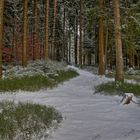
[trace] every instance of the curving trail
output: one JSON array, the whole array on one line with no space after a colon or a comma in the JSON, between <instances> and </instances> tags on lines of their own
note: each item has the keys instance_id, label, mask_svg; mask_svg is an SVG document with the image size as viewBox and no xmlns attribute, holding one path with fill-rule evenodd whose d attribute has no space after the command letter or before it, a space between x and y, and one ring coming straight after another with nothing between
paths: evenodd
<instances>
[{"instance_id":1,"label":"curving trail","mask_svg":"<svg viewBox=\"0 0 140 140\"><path fill-rule=\"evenodd\" d=\"M46 90L42 90L38 92L32 93L24 92L20 91L12 95L8 94L9 93L0 95L0 100L8 100L21 101L25 102L27 101L37 103L54 106L63 114L64 120L59 128L51 135L50 140L140 140L140 106L133 104L134 103L124 106L119 103L122 97L116 96L107 96L94 94L94 87L100 83L107 81L109 80L104 77L100 77L96 75L90 73L86 71L77 69L81 76L76 77L53 89Z\"/></svg>"}]
</instances>

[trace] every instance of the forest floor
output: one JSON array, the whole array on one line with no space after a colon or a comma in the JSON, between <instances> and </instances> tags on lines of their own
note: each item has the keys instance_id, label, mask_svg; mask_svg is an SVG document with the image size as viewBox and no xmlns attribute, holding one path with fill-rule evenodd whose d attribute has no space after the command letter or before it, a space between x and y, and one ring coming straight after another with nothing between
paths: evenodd
<instances>
[{"instance_id":1,"label":"forest floor","mask_svg":"<svg viewBox=\"0 0 140 140\"><path fill-rule=\"evenodd\" d=\"M5 93L0 95L0 100L11 100L17 102L26 102L37 103L45 105L53 106L62 113L63 118L64 118L59 129L52 133L49 138L51 140L140 140L140 106L136 104L132 103L125 105L120 104L122 97L117 95L115 96L109 96L99 94L95 94L95 87L101 83L110 81L110 79L103 77L98 76L87 71L74 68L78 71L78 73L81 75L66 82L65 82L57 87L52 89L42 90L35 92L28 92L18 91L13 94Z\"/></svg>"}]
</instances>

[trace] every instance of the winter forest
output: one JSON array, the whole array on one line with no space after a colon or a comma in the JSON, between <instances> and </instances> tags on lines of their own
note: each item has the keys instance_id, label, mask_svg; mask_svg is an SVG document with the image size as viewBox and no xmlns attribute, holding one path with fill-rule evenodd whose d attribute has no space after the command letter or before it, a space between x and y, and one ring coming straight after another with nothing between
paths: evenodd
<instances>
[{"instance_id":1,"label":"winter forest","mask_svg":"<svg viewBox=\"0 0 140 140\"><path fill-rule=\"evenodd\" d=\"M53 140L128 140L140 140L140 125L139 121L140 111L140 23L140 0L0 0L0 140L44 140L48 139ZM59 129L54 133L55 128Z\"/></svg>"},{"instance_id":2,"label":"winter forest","mask_svg":"<svg viewBox=\"0 0 140 140\"><path fill-rule=\"evenodd\" d=\"M29 60L44 59L50 59L60 61L65 61L69 64L84 65L99 65L99 74L104 75L107 68L112 69L116 68L118 80L123 79L123 68L131 67L140 68L140 59L139 36L140 32L139 23L139 10L140 4L137 0L131 1L128 0L124 1L118 1L102 0L98 1L90 0L73 0L69 1L65 0L56 0L52 1L38 0L23 0L1 0L0 11L1 14L0 19L0 23L1 37L0 35L1 50L0 48L2 63L15 63L13 64L20 63L25 68Z\"/></svg>"}]
</instances>

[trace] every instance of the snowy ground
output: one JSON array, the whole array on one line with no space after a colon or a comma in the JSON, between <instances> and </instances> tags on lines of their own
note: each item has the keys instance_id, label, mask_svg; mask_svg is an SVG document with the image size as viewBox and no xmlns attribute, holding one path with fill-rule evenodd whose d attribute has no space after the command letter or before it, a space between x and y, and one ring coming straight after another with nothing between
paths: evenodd
<instances>
[{"instance_id":1,"label":"snowy ground","mask_svg":"<svg viewBox=\"0 0 140 140\"><path fill-rule=\"evenodd\" d=\"M37 103L54 106L63 114L64 120L61 125L59 129L55 131L49 139L52 140L140 140L140 106L136 105L137 104L132 103L128 105L120 105L120 101L123 97L115 96L107 96L94 94L94 86L100 83L107 81L108 79L94 75L86 71L78 70L81 75L66 82L62 85L60 85L56 88L48 90L42 90L38 92L33 93L20 91L16 93L10 94L4 94L0 95L0 100L13 100L17 102L21 101L25 102L26 101Z\"/></svg>"}]
</instances>

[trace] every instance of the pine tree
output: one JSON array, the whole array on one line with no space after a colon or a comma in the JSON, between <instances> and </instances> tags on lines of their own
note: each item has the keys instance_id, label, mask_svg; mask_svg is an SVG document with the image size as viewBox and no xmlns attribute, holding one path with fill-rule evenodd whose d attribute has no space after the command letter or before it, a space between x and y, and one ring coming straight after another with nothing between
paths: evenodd
<instances>
[{"instance_id":1,"label":"pine tree","mask_svg":"<svg viewBox=\"0 0 140 140\"><path fill-rule=\"evenodd\" d=\"M3 39L3 21L4 7L4 0L0 0L0 79L2 76L2 53Z\"/></svg>"},{"instance_id":2,"label":"pine tree","mask_svg":"<svg viewBox=\"0 0 140 140\"><path fill-rule=\"evenodd\" d=\"M52 55L52 60L55 60L56 58L56 52L55 54L56 50L55 46L56 48L55 43L55 35L56 21L56 6L57 0L54 0L54 9L53 22L52 35L52 42L51 47L52 53L51 51Z\"/></svg>"},{"instance_id":3,"label":"pine tree","mask_svg":"<svg viewBox=\"0 0 140 140\"><path fill-rule=\"evenodd\" d=\"M103 10L103 6L104 0L99 0L100 15L99 18L99 67L98 74L100 75L104 75L105 73L105 62L104 47L104 30L103 15L104 11Z\"/></svg>"},{"instance_id":4,"label":"pine tree","mask_svg":"<svg viewBox=\"0 0 140 140\"><path fill-rule=\"evenodd\" d=\"M48 35L49 29L48 31L49 25L49 0L46 0L46 4L45 8L46 6L45 13L45 59L48 59L48 51L49 47L48 42Z\"/></svg>"},{"instance_id":5,"label":"pine tree","mask_svg":"<svg viewBox=\"0 0 140 140\"><path fill-rule=\"evenodd\" d=\"M83 12L84 6L84 1L82 0L80 0L80 19L79 20L80 24L79 22L80 29L80 33L79 46L79 65L82 65L82 56L83 42L83 16L84 12L83 14L84 10Z\"/></svg>"},{"instance_id":6,"label":"pine tree","mask_svg":"<svg viewBox=\"0 0 140 140\"><path fill-rule=\"evenodd\" d=\"M122 48L121 33L120 17L120 5L119 0L113 0L114 14L114 18L115 34L115 39L116 55L116 75L115 80L118 81L123 81L124 79L123 64L123 59Z\"/></svg>"},{"instance_id":7,"label":"pine tree","mask_svg":"<svg viewBox=\"0 0 140 140\"><path fill-rule=\"evenodd\" d=\"M28 36L27 38L28 34L27 33L28 27L27 23L28 25L28 19L27 15L28 9L28 0L23 0L23 7L24 5L23 12L23 41L22 39L23 43L23 47L22 50L23 48L22 53L22 66L25 67L27 66L27 40Z\"/></svg>"},{"instance_id":8,"label":"pine tree","mask_svg":"<svg viewBox=\"0 0 140 140\"><path fill-rule=\"evenodd\" d=\"M38 17L38 0L34 0L34 18L33 22L34 20L33 25L33 60L37 59L36 58L36 53L35 53L37 45L37 25L38 19L37 21Z\"/></svg>"},{"instance_id":9,"label":"pine tree","mask_svg":"<svg viewBox=\"0 0 140 140\"><path fill-rule=\"evenodd\" d=\"M65 32L66 20L66 11L65 4L65 0L63 0L63 33L62 46L62 59L64 62L65 56L65 34L66 36Z\"/></svg>"}]
</instances>

